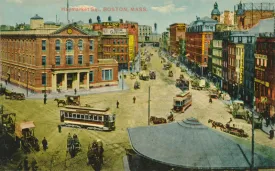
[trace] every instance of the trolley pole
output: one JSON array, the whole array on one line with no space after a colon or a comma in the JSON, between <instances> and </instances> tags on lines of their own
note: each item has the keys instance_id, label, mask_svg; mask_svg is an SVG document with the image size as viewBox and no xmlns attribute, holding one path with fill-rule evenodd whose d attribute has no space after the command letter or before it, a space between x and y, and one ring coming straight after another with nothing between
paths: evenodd
<instances>
[{"instance_id":1,"label":"trolley pole","mask_svg":"<svg viewBox=\"0 0 275 171\"><path fill-rule=\"evenodd\" d=\"M150 86L149 86L148 99L148 125L150 125Z\"/></svg>"},{"instance_id":2,"label":"trolley pole","mask_svg":"<svg viewBox=\"0 0 275 171\"><path fill-rule=\"evenodd\" d=\"M251 171L255 170L254 169L254 111L252 111L252 152L251 167Z\"/></svg>"}]
</instances>

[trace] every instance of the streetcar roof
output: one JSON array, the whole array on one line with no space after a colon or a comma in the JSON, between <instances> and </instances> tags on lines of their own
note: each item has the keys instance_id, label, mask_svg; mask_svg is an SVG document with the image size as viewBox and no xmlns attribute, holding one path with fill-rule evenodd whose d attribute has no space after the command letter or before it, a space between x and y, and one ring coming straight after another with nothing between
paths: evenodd
<instances>
[{"instance_id":1,"label":"streetcar roof","mask_svg":"<svg viewBox=\"0 0 275 171\"><path fill-rule=\"evenodd\" d=\"M93 111L86 110L76 109L62 109L59 111L70 112L79 112L85 114L91 114L106 115L112 115L112 113L108 112L95 111L91 110Z\"/></svg>"},{"instance_id":2,"label":"streetcar roof","mask_svg":"<svg viewBox=\"0 0 275 171\"><path fill-rule=\"evenodd\" d=\"M103 109L101 108L94 108L90 107L80 106L66 105L65 108L71 109L75 109L88 110L93 111L106 112L110 109L108 108Z\"/></svg>"}]
</instances>

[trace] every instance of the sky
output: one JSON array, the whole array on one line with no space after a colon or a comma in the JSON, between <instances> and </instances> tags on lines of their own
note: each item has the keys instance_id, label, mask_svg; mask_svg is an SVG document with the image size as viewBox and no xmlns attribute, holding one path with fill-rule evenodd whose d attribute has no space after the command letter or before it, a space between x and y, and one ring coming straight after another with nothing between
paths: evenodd
<instances>
[{"instance_id":1,"label":"sky","mask_svg":"<svg viewBox=\"0 0 275 171\"><path fill-rule=\"evenodd\" d=\"M90 17L95 23L97 16L100 16L102 22L108 21L107 20L110 15L113 21L118 21L121 17L125 22L125 20L138 22L141 25L149 25L153 27L155 22L157 25L157 32L160 33L166 30L170 24L177 23L184 23L188 24L195 20L197 16L202 17L206 16L211 17L211 12L216 1L220 12L227 10L234 11L234 5L238 4L241 0L69 0L69 4L70 8L75 7L86 7L92 11L70 11L69 16L70 20L77 21L81 20L87 23ZM56 14L59 22L66 22L66 11L61 9L67 7L67 0L0 0L1 4L0 9L0 24L10 25L14 25L17 23L23 23L30 24L30 18L37 14L44 18L44 21L56 21ZM243 3L259 3L263 2L274 3L274 0L242 0ZM131 11L131 7L144 9L141 11ZM129 11L120 11L119 8L127 9ZM115 11L110 11L112 7Z\"/></svg>"}]
</instances>

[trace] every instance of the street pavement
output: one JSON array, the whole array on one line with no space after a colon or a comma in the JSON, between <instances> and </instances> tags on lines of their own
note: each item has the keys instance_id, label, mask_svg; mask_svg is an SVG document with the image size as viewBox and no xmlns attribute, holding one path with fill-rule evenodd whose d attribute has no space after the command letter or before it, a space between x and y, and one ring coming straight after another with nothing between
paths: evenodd
<instances>
[{"instance_id":1,"label":"street pavement","mask_svg":"<svg viewBox=\"0 0 275 171\"><path fill-rule=\"evenodd\" d=\"M95 94L104 93L121 91L130 89L129 88L129 87L123 79L119 77L119 82L117 86L101 87L97 88L93 88L89 90L81 89L77 91L76 95L84 95ZM4 81L1 81L2 85L8 89L8 90L13 91L19 93L24 93L26 98L29 99L42 99L44 98L44 94L42 93L34 93L30 91L28 91L28 97L27 95L27 91L25 88L19 87L9 83L6 85ZM59 98L63 98L66 95L75 95L74 89L72 89L70 90L64 91L64 90L60 92L61 93L55 92L47 93L47 99ZM124 83L122 87L122 82ZM119 74L120 76L120 73Z\"/></svg>"}]
</instances>

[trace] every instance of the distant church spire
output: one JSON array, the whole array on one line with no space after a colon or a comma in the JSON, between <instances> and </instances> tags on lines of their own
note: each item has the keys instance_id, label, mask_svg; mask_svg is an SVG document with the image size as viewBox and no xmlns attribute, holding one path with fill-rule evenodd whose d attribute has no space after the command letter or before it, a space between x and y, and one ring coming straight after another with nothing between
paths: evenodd
<instances>
[{"instance_id":1,"label":"distant church spire","mask_svg":"<svg viewBox=\"0 0 275 171\"><path fill-rule=\"evenodd\" d=\"M67 22L70 23L69 20L69 0L67 0Z\"/></svg>"}]
</instances>

